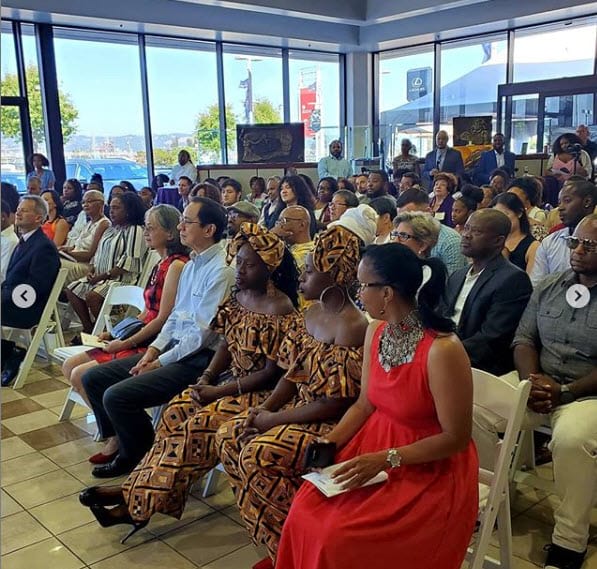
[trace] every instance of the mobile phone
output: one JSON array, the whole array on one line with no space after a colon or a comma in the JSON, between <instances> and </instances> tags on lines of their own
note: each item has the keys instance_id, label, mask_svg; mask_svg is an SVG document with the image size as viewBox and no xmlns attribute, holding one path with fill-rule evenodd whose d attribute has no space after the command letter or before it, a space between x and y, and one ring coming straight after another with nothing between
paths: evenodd
<instances>
[{"instance_id":1,"label":"mobile phone","mask_svg":"<svg viewBox=\"0 0 597 569\"><path fill-rule=\"evenodd\" d=\"M329 442L321 442L315 441L310 443L306 451L305 464L305 469L314 468L324 468L333 464L336 451L336 444Z\"/></svg>"}]
</instances>

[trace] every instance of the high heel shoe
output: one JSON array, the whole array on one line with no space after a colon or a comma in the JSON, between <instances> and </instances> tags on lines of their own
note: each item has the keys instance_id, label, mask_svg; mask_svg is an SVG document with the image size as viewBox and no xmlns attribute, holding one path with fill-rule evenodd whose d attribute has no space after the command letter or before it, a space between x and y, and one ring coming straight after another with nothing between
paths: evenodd
<instances>
[{"instance_id":1,"label":"high heel shoe","mask_svg":"<svg viewBox=\"0 0 597 569\"><path fill-rule=\"evenodd\" d=\"M125 516L117 517L110 515L110 510L108 510L102 506L97 505L93 505L89 507L101 526L106 528L121 524L131 524L133 527L119 543L123 544L131 537L140 530L147 526L150 520L146 520L139 522L134 521L128 512Z\"/></svg>"},{"instance_id":2,"label":"high heel shoe","mask_svg":"<svg viewBox=\"0 0 597 569\"><path fill-rule=\"evenodd\" d=\"M106 454L99 452L89 457L88 461L93 464L99 465L100 464L106 464L111 463L115 459L118 454L118 450L111 454Z\"/></svg>"},{"instance_id":3,"label":"high heel shoe","mask_svg":"<svg viewBox=\"0 0 597 569\"><path fill-rule=\"evenodd\" d=\"M87 507L96 506L114 506L124 504L124 497L122 493L118 494L105 494L101 493L102 487L96 486L85 488L79 495L79 500L81 504Z\"/></svg>"}]
</instances>

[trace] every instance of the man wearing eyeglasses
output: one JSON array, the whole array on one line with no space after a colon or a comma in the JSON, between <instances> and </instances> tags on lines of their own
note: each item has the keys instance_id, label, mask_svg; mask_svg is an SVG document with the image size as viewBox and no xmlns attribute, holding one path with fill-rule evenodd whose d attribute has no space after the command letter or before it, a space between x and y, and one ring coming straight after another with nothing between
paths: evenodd
<instances>
[{"instance_id":1,"label":"man wearing eyeglasses","mask_svg":"<svg viewBox=\"0 0 597 569\"><path fill-rule=\"evenodd\" d=\"M305 261L307 254L313 250L314 244L310 236L310 228L311 218L307 209L301 206L290 206L281 211L273 232L285 241L294 258L300 273L304 269Z\"/></svg>"},{"instance_id":2,"label":"man wearing eyeglasses","mask_svg":"<svg viewBox=\"0 0 597 569\"><path fill-rule=\"evenodd\" d=\"M528 379L533 383L528 404L530 410L546 415L552 426L551 449L556 490L561 500L554 513L555 524L544 567L555 569L580 569L586 553L592 509L597 503L597 347L597 214L590 214L577 225L574 235L563 239L570 253L570 266L565 272L549 276L537 285L521 320L513 341L515 365L520 379Z\"/></svg>"},{"instance_id":3,"label":"man wearing eyeglasses","mask_svg":"<svg viewBox=\"0 0 597 569\"><path fill-rule=\"evenodd\" d=\"M185 266L180 277L174 308L156 339L151 344L143 356L139 354L100 365L89 370L81 378L94 412L101 435L105 438L116 435L119 440L119 453L111 463L93 468L92 475L101 478L115 477L130 472L152 445L154 434L151 421L144 409L165 404L191 384L200 376L210 362L218 342L218 336L209 327L221 302L226 298L234 281L234 270L226 264L226 253L222 239L227 221L225 209L213 200L201 197L193 197L185 208L179 226L181 242L192 250L191 259Z\"/></svg>"},{"instance_id":4,"label":"man wearing eyeglasses","mask_svg":"<svg viewBox=\"0 0 597 569\"><path fill-rule=\"evenodd\" d=\"M567 245L566 238L572 235L581 219L592 212L597 204L597 188L592 182L582 179L570 179L564 185L560 194L560 203L558 207L560 218L565 227L547 236L541 243L537 250L534 265L530 277L534 288L544 278L549 275L566 271L570 264L570 250Z\"/></svg>"}]
</instances>

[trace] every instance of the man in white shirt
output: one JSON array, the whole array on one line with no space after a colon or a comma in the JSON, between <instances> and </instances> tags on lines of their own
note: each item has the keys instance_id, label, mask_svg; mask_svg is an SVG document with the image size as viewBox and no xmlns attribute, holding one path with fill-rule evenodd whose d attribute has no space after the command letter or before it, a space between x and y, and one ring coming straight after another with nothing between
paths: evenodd
<instances>
[{"instance_id":1,"label":"man in white shirt","mask_svg":"<svg viewBox=\"0 0 597 569\"><path fill-rule=\"evenodd\" d=\"M9 261L12 254L19 240L14 225L14 212L11 212L10 205L4 200L1 201L1 212L0 225L1 229L0 240L0 282L4 282Z\"/></svg>"},{"instance_id":2,"label":"man in white shirt","mask_svg":"<svg viewBox=\"0 0 597 569\"><path fill-rule=\"evenodd\" d=\"M181 150L178 155L178 164L173 166L170 176L170 185L177 185L181 176L187 176L194 184L197 179L197 171L195 166L192 162L189 152L185 150Z\"/></svg>"},{"instance_id":3,"label":"man in white shirt","mask_svg":"<svg viewBox=\"0 0 597 569\"><path fill-rule=\"evenodd\" d=\"M335 179L341 178L347 178L352 175L352 169L348 160L342 158L343 147L341 141L335 140L330 143L329 148L330 155L321 159L318 164L318 173L319 179L326 177L331 177Z\"/></svg>"},{"instance_id":4,"label":"man in white shirt","mask_svg":"<svg viewBox=\"0 0 597 569\"><path fill-rule=\"evenodd\" d=\"M185 266L180 278L174 308L159 334L144 354L116 360L88 370L82 377L82 382L95 414L101 437L119 436L119 454L110 464L93 468L92 475L101 478L115 477L130 472L153 444L154 433L151 421L144 409L165 404L195 381L211 361L219 338L209 327L218 307L228 294L234 280L234 270L226 264L226 254L222 239L226 225L226 212L222 206L207 198L193 197L181 216L180 230L181 242L192 249L191 259Z\"/></svg>"}]
</instances>

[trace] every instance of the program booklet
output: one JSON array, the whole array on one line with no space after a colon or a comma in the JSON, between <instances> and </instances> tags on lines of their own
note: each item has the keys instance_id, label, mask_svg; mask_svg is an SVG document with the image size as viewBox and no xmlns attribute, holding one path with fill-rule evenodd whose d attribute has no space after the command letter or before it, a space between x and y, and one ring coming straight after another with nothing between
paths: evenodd
<instances>
[{"instance_id":1,"label":"program booklet","mask_svg":"<svg viewBox=\"0 0 597 569\"><path fill-rule=\"evenodd\" d=\"M348 461L329 466L319 471L311 472L302 476L302 478L310 482L314 485L327 497L332 497L348 491L334 481L332 475L334 472ZM361 487L364 487L388 481L388 475L386 471L381 471L375 476L363 484Z\"/></svg>"},{"instance_id":2,"label":"program booklet","mask_svg":"<svg viewBox=\"0 0 597 569\"><path fill-rule=\"evenodd\" d=\"M85 346L97 348L102 348L102 349L106 346L107 342L99 339L99 337L94 335L81 332L81 338L82 344Z\"/></svg>"}]
</instances>

